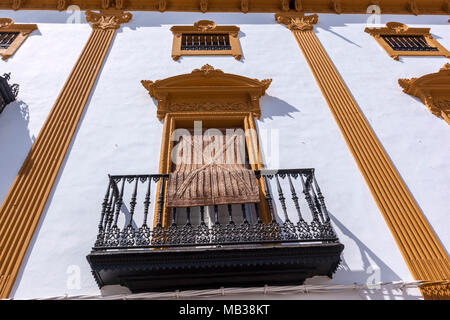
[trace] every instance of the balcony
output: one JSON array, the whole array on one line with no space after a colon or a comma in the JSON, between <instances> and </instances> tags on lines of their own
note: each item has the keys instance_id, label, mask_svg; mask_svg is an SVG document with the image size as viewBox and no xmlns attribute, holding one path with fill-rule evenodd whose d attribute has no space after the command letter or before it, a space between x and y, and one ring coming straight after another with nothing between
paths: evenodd
<instances>
[{"instance_id":1,"label":"balcony","mask_svg":"<svg viewBox=\"0 0 450 320\"><path fill-rule=\"evenodd\" d=\"M99 287L107 285L124 285L133 292L212 288L224 286L244 286L302 284L306 278L322 275L331 277L339 263L343 245L339 243L330 221L323 196L314 175L314 169L271 170L254 171L262 189L266 190L260 203L255 203L169 209L165 207L165 188L169 175L143 175L109 176L109 182L102 206L96 242L87 258Z\"/></svg>"},{"instance_id":2,"label":"balcony","mask_svg":"<svg viewBox=\"0 0 450 320\"><path fill-rule=\"evenodd\" d=\"M2 76L0 76L0 114L1 114L5 107L10 103L16 100L17 95L19 90L19 85L17 84L10 85L8 82L10 79L10 73L6 73Z\"/></svg>"}]
</instances>

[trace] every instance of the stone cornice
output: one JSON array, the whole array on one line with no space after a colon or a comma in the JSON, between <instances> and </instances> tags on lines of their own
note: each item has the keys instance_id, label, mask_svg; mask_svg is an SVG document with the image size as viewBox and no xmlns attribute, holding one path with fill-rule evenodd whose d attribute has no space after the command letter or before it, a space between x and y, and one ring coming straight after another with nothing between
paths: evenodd
<instances>
[{"instance_id":1,"label":"stone cornice","mask_svg":"<svg viewBox=\"0 0 450 320\"><path fill-rule=\"evenodd\" d=\"M258 0L224 1L198 0L194 1L178 0L138 1L110 0L79 0L74 3L67 0L0 0L0 10L64 10L70 5L75 4L79 6L81 10L92 10L113 9L133 11L153 11L218 12L268 12L273 13L281 11L285 12L322 13L351 14L366 14L369 5L378 5L383 14L437 14L444 15L450 13L450 5L449 0L382 0L331 0L327 1L321 0L295 0L291 6L289 0Z\"/></svg>"},{"instance_id":2,"label":"stone cornice","mask_svg":"<svg viewBox=\"0 0 450 320\"><path fill-rule=\"evenodd\" d=\"M318 23L318 15L316 14L306 16L302 13L292 13L275 13L275 19L278 23L286 25L286 27L292 31L308 31L313 30L314 25Z\"/></svg>"},{"instance_id":3,"label":"stone cornice","mask_svg":"<svg viewBox=\"0 0 450 320\"><path fill-rule=\"evenodd\" d=\"M108 29L118 29L122 23L125 23L130 21L132 17L132 14L128 12L126 13L120 10L119 11L115 10L103 10L98 13L91 11L86 11L86 20L91 23L92 28L95 29L107 30Z\"/></svg>"}]
</instances>

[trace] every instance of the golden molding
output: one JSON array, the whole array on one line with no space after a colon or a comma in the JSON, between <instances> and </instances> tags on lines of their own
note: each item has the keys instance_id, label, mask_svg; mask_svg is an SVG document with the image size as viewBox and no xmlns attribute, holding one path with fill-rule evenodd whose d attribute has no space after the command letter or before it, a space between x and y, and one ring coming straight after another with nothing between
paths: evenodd
<instances>
[{"instance_id":1,"label":"golden molding","mask_svg":"<svg viewBox=\"0 0 450 320\"><path fill-rule=\"evenodd\" d=\"M2 56L2 60L5 60L12 56L22 44L26 39L33 31L38 29L37 24L15 24L13 20L9 18L0 18L0 32L17 32L19 33L11 44L7 49L0 49L0 56Z\"/></svg>"},{"instance_id":2,"label":"golden molding","mask_svg":"<svg viewBox=\"0 0 450 320\"><path fill-rule=\"evenodd\" d=\"M388 22L385 27L379 28L365 28L365 32L371 35L388 54L390 56L396 60L399 60L399 56L444 56L450 58L450 52L445 49L430 33L430 28L410 28L405 24L397 22ZM391 48L391 46L381 37L385 35L391 35L406 36L410 35L423 36L429 45L438 49L437 51L397 51Z\"/></svg>"},{"instance_id":3,"label":"golden molding","mask_svg":"<svg viewBox=\"0 0 450 320\"><path fill-rule=\"evenodd\" d=\"M237 60L241 60L242 54L241 47L239 42L238 35L240 28L235 26L218 26L214 21L204 20L196 21L193 26L174 26L170 29L174 35L172 49L172 57L176 62L181 56L216 55L231 55ZM182 34L218 34L225 34L229 35L231 50L181 50Z\"/></svg>"},{"instance_id":4,"label":"golden molding","mask_svg":"<svg viewBox=\"0 0 450 320\"><path fill-rule=\"evenodd\" d=\"M259 98L264 95L272 80L268 79L262 80L252 79L237 75L225 73L219 69L215 69L211 66L207 64L200 69L195 69L189 74L180 75L156 81L144 80L141 81L142 85L147 89L151 97L155 98L158 102L157 111L157 116L159 120L163 119L168 112L221 112L228 111L251 112L259 119L261 112L259 102Z\"/></svg>"},{"instance_id":5,"label":"golden molding","mask_svg":"<svg viewBox=\"0 0 450 320\"><path fill-rule=\"evenodd\" d=\"M450 262L446 252L435 235L423 214L380 143L333 63L313 31L308 28L301 30L291 30L316 80L342 134L396 242L411 273L416 280L426 280L437 281L450 279ZM426 299L450 299L450 285L433 285L422 289L422 293ZM313 19L299 15L299 19L306 21ZM289 24L291 20L283 20Z\"/></svg>"},{"instance_id":6,"label":"golden molding","mask_svg":"<svg viewBox=\"0 0 450 320\"><path fill-rule=\"evenodd\" d=\"M91 34L81 54L60 93L10 189L0 209L0 298L7 298L10 292L20 268L22 261L44 208L65 156L105 57L114 37L116 29L112 28L101 29L94 26Z\"/></svg>"},{"instance_id":7,"label":"golden molding","mask_svg":"<svg viewBox=\"0 0 450 320\"><path fill-rule=\"evenodd\" d=\"M378 5L383 14L435 14L444 15L450 13L450 6L448 0L370 0L294 0L292 9L289 0L253 0L227 1L205 0L157 0L153 1L123 0L103 0L99 1L79 0L75 3L83 10L118 9L132 11L154 11L214 12L265 12L270 13L282 11L294 11L306 13L363 14L367 14L368 5ZM73 2L66 0L0 0L0 10L20 9L29 10L64 10Z\"/></svg>"},{"instance_id":8,"label":"golden molding","mask_svg":"<svg viewBox=\"0 0 450 320\"><path fill-rule=\"evenodd\" d=\"M86 20L91 23L92 28L105 30L108 29L118 29L122 23L125 23L130 21L132 17L132 13L125 13L120 10L101 10L100 13L89 11L86 12Z\"/></svg>"},{"instance_id":9,"label":"golden molding","mask_svg":"<svg viewBox=\"0 0 450 320\"><path fill-rule=\"evenodd\" d=\"M318 15L316 14L306 16L301 13L275 13L275 19L278 23L286 25L286 27L292 31L302 31L313 30L314 25L318 23Z\"/></svg>"},{"instance_id":10,"label":"golden molding","mask_svg":"<svg viewBox=\"0 0 450 320\"><path fill-rule=\"evenodd\" d=\"M450 64L446 64L439 72L425 75L419 78L405 79L399 79L399 83L405 93L409 94L418 98L425 104L432 114L445 120L450 126Z\"/></svg>"}]
</instances>

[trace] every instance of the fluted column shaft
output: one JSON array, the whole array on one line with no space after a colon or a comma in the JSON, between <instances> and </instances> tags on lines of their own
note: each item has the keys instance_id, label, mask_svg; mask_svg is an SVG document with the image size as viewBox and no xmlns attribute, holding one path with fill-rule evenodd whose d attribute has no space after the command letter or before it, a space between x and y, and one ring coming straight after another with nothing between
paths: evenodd
<instances>
[{"instance_id":1,"label":"fluted column shaft","mask_svg":"<svg viewBox=\"0 0 450 320\"><path fill-rule=\"evenodd\" d=\"M287 14L275 14L276 20L280 23L285 24L292 32L309 66L337 124L394 238L412 275L416 280L435 281L450 279L450 265L448 256L392 163L361 111L320 42L313 31L313 25L317 23L317 15L306 16L299 14ZM450 290L448 285L422 287L422 293L426 299L448 299L450 295Z\"/></svg>"},{"instance_id":2,"label":"fluted column shaft","mask_svg":"<svg viewBox=\"0 0 450 320\"><path fill-rule=\"evenodd\" d=\"M126 22L131 19L131 14L119 12L111 13L102 13L86 12L87 20L92 23L93 30L84 48L59 95L11 187L0 209L0 298L7 298L11 290L30 242L69 146L105 57L113 39L116 29L120 28L120 23Z\"/></svg>"}]
</instances>

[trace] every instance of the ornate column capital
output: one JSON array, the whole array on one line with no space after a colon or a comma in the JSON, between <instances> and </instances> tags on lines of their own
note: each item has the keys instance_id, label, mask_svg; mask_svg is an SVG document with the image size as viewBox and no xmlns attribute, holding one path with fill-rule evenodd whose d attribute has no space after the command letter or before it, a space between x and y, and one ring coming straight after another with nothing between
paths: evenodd
<instances>
[{"instance_id":1,"label":"ornate column capital","mask_svg":"<svg viewBox=\"0 0 450 320\"><path fill-rule=\"evenodd\" d=\"M124 12L120 10L103 10L99 12L95 12L88 10L90 11L86 11L86 20L91 23L92 29L99 29L103 30L110 29L118 29L122 23L125 23L130 21L132 17L132 14L128 12Z\"/></svg>"},{"instance_id":2,"label":"ornate column capital","mask_svg":"<svg viewBox=\"0 0 450 320\"><path fill-rule=\"evenodd\" d=\"M292 31L308 31L313 30L314 24L317 24L318 20L318 15L316 14L306 16L302 13L282 12L284 13L275 13L275 19L279 24L284 24Z\"/></svg>"}]
</instances>

